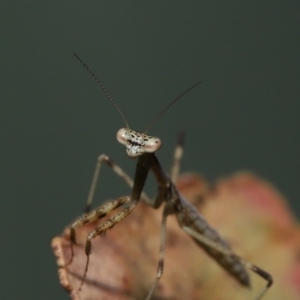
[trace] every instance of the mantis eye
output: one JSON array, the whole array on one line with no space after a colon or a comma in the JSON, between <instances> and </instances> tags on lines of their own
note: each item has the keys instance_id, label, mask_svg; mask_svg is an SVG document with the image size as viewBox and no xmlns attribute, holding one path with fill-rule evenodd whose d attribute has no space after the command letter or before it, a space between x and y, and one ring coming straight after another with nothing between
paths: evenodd
<instances>
[{"instance_id":1,"label":"mantis eye","mask_svg":"<svg viewBox=\"0 0 300 300\"><path fill-rule=\"evenodd\" d=\"M161 147L162 143L160 139L155 137L148 137L148 139L149 140L145 141L144 150L145 152L150 153L156 152L160 147Z\"/></svg>"},{"instance_id":2,"label":"mantis eye","mask_svg":"<svg viewBox=\"0 0 300 300\"><path fill-rule=\"evenodd\" d=\"M128 141L129 138L127 133L127 129L123 128L121 128L117 133L117 138L118 142L124 145L126 145Z\"/></svg>"}]
</instances>

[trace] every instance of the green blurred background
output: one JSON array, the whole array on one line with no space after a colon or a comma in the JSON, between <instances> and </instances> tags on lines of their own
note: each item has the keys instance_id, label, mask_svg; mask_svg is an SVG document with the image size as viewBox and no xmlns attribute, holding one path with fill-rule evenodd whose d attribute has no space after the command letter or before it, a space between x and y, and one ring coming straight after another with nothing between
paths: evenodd
<instances>
[{"instance_id":1,"label":"green blurred background","mask_svg":"<svg viewBox=\"0 0 300 300\"><path fill-rule=\"evenodd\" d=\"M136 164L127 158L123 147L118 145L114 134L125 124L117 112L86 71L73 56L74 51L89 65L117 101L132 128L142 131L164 106L189 86L201 79L202 84L169 110L148 133L162 138L164 144L158 155L165 166L169 166L177 132L184 129L187 134L183 170L201 172L211 180L242 170L250 170L272 182L289 199L293 212L300 217L299 190L300 168L299 164L300 146L299 97L300 1L67 1L1 1L1 99L0 103L1 137L1 176L0 185L1 207L1 299L68 299L67 294L59 287L54 258L50 249L51 237L61 232L62 228L82 212L97 156L102 153L108 154L132 175ZM97 205L102 200L128 194L128 188L104 166L101 176L101 188L97 196Z\"/></svg>"}]
</instances>

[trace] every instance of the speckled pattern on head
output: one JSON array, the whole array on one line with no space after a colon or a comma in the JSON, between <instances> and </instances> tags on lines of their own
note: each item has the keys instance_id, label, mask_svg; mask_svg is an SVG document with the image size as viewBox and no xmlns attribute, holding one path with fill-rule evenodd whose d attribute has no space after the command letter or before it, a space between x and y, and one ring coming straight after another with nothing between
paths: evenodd
<instances>
[{"instance_id":1,"label":"speckled pattern on head","mask_svg":"<svg viewBox=\"0 0 300 300\"><path fill-rule=\"evenodd\" d=\"M127 128L123 128L118 131L117 136L118 141L122 144L126 145L126 149L127 153L130 158L136 158L136 157L145 153L151 153L155 152L160 148L162 143L160 139L156 137L154 137L135 131L131 130Z\"/></svg>"}]
</instances>

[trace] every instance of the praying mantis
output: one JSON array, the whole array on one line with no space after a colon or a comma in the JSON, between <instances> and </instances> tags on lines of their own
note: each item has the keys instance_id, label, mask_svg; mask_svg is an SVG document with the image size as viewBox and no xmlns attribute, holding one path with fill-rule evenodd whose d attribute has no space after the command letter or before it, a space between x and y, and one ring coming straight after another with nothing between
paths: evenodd
<instances>
[{"instance_id":1,"label":"praying mantis","mask_svg":"<svg viewBox=\"0 0 300 300\"><path fill-rule=\"evenodd\" d=\"M73 246L76 242L76 229L104 217L120 207L120 211L108 218L87 235L85 246L86 264L79 290L81 289L87 275L93 239L111 229L134 211L140 199L155 209L164 205L161 223L159 254L156 277L145 300L150 300L163 273L167 230L167 219L169 215L174 215L183 231L193 239L196 244L200 247L242 285L248 287L250 286L250 279L247 269L251 270L263 278L267 284L254 300L261 300L273 282L272 276L262 269L234 253L230 246L206 221L200 214L178 191L174 183L178 175L179 165L182 154L183 135L179 136L174 158L174 162L170 175L164 170L155 153L160 148L162 143L160 139L146 134L148 130L167 109L192 89L198 86L200 81L193 85L182 93L164 108L144 133L131 130L120 108L104 86L84 62L80 59L78 55L74 54L81 64L85 67L119 112L127 127L119 130L117 134L117 140L126 147L127 155L133 159L137 158L137 162L134 179L133 180L116 164L106 155L99 155L86 205L85 213L70 225L71 257L64 267L71 264L74 258L74 251ZM91 211L91 207L95 192L102 163L106 164L132 188L131 194L111 201ZM150 170L153 174L158 186L157 196L154 200L150 199L143 190Z\"/></svg>"}]
</instances>

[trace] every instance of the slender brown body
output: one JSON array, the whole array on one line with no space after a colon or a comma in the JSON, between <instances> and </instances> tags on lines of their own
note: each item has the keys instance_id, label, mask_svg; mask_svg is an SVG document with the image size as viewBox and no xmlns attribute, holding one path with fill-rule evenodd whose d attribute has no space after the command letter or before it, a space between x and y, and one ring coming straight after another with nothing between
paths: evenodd
<instances>
[{"instance_id":1,"label":"slender brown body","mask_svg":"<svg viewBox=\"0 0 300 300\"><path fill-rule=\"evenodd\" d=\"M191 204L181 196L167 173L165 173L156 156L154 153L149 153L139 156L137 170L139 169L140 171L135 174L141 182L143 177L140 175L145 173L150 168L156 178L159 186L158 189L158 194L153 205L154 208L158 208L164 201L170 214L175 214L175 215L181 228L188 227L202 235L217 245L223 251L221 253L219 249L213 248L206 243L195 238L192 239L221 265L224 269L237 279L243 286L250 286L250 279L245 267L241 262L239 257L233 254L229 244L218 234L216 230L209 226L207 222ZM141 192L140 190L133 188L133 191ZM223 252L228 249L228 253ZM141 167L145 171L141 171Z\"/></svg>"}]
</instances>

